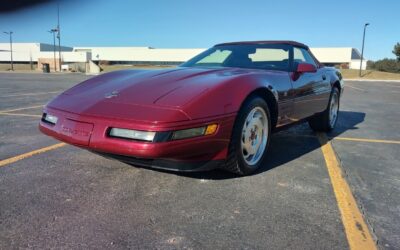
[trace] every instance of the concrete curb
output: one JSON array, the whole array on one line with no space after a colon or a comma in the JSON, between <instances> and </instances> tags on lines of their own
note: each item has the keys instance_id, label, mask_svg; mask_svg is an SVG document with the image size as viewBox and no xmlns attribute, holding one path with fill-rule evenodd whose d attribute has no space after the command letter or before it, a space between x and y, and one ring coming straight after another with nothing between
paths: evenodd
<instances>
[{"instance_id":1,"label":"concrete curb","mask_svg":"<svg viewBox=\"0 0 400 250\"><path fill-rule=\"evenodd\" d=\"M78 72L58 72L44 73L40 71L0 71L0 74L35 74L52 75L79 75L84 74L86 73Z\"/></svg>"},{"instance_id":2,"label":"concrete curb","mask_svg":"<svg viewBox=\"0 0 400 250\"><path fill-rule=\"evenodd\" d=\"M342 79L345 81L357 81L372 82L399 82L400 84L400 80L385 80L381 79L383 80L379 79Z\"/></svg>"}]
</instances>

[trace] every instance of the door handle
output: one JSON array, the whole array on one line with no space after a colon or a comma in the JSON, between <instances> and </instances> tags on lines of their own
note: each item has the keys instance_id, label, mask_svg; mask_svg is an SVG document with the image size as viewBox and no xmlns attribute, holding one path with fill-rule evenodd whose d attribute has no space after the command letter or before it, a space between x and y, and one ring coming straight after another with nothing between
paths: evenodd
<instances>
[{"instance_id":1,"label":"door handle","mask_svg":"<svg viewBox=\"0 0 400 250\"><path fill-rule=\"evenodd\" d=\"M322 75L322 80L326 80L326 76L324 75Z\"/></svg>"}]
</instances>

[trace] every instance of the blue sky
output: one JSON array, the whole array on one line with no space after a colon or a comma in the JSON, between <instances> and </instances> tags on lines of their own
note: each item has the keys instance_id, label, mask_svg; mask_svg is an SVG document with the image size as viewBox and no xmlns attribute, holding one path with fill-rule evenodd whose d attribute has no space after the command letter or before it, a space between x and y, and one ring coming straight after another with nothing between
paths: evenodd
<instances>
[{"instance_id":1,"label":"blue sky","mask_svg":"<svg viewBox=\"0 0 400 250\"><path fill-rule=\"evenodd\" d=\"M395 43L400 41L400 27L398 19L400 8L400 0L374 1L370 0L356 1L346 0L325 1L289 0L284 1L252 0L243 1L235 0L203 0L199 1L181 0L66 0L60 2L61 12L62 44L69 46L150 46L160 48L205 48L221 42L243 40L296 40L307 44L311 47L361 47L363 26L366 21L372 24L367 29L365 54L366 58L376 60L384 57L395 58L391 52ZM52 43L52 36L47 31L56 25L56 1L50 3L0 15L0 27L4 30L13 30L15 42L37 42ZM8 37L4 35L0 37L0 42L8 42Z\"/></svg>"}]
</instances>

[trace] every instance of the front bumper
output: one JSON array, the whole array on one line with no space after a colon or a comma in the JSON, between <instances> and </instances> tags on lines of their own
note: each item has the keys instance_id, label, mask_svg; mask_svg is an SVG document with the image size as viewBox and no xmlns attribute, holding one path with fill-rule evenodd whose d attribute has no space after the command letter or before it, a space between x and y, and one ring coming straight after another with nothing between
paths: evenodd
<instances>
[{"instance_id":1,"label":"front bumper","mask_svg":"<svg viewBox=\"0 0 400 250\"><path fill-rule=\"evenodd\" d=\"M176 170L189 171L196 169L207 169L214 165L226 159L227 153L235 116L234 114L193 121L160 123L158 124L128 120L114 119L76 114L51 108L45 108L44 112L54 115L58 117L57 123L53 125L41 120L39 126L40 131L61 141L83 148L90 150L107 157L115 158L121 161L142 166ZM204 126L211 123L218 123L218 128L215 134L211 135L173 141L153 142L148 142L109 137L108 132L111 127L160 132L161 133L183 129Z\"/></svg>"},{"instance_id":2,"label":"front bumper","mask_svg":"<svg viewBox=\"0 0 400 250\"><path fill-rule=\"evenodd\" d=\"M185 161L162 159L150 159L138 158L130 156L118 155L101 152L91 151L104 157L117 160L131 165L143 167L147 168L151 168L165 170L181 172L185 172L204 171L218 168L225 160L214 160L192 161Z\"/></svg>"}]
</instances>

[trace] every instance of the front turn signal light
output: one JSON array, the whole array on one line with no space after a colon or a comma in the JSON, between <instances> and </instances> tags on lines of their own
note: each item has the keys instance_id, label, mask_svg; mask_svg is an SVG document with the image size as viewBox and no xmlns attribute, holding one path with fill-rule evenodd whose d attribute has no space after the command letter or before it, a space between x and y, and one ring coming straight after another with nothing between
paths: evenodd
<instances>
[{"instance_id":1,"label":"front turn signal light","mask_svg":"<svg viewBox=\"0 0 400 250\"><path fill-rule=\"evenodd\" d=\"M212 125L208 125L206 128L204 135L210 135L215 133L218 127L218 125L216 124L210 124Z\"/></svg>"},{"instance_id":2,"label":"front turn signal light","mask_svg":"<svg viewBox=\"0 0 400 250\"><path fill-rule=\"evenodd\" d=\"M175 131L173 132L172 137L171 139L174 140L184 139L202 136L209 135L211 135L215 133L218 127L218 125L216 124L212 124L202 127L193 128Z\"/></svg>"}]
</instances>

